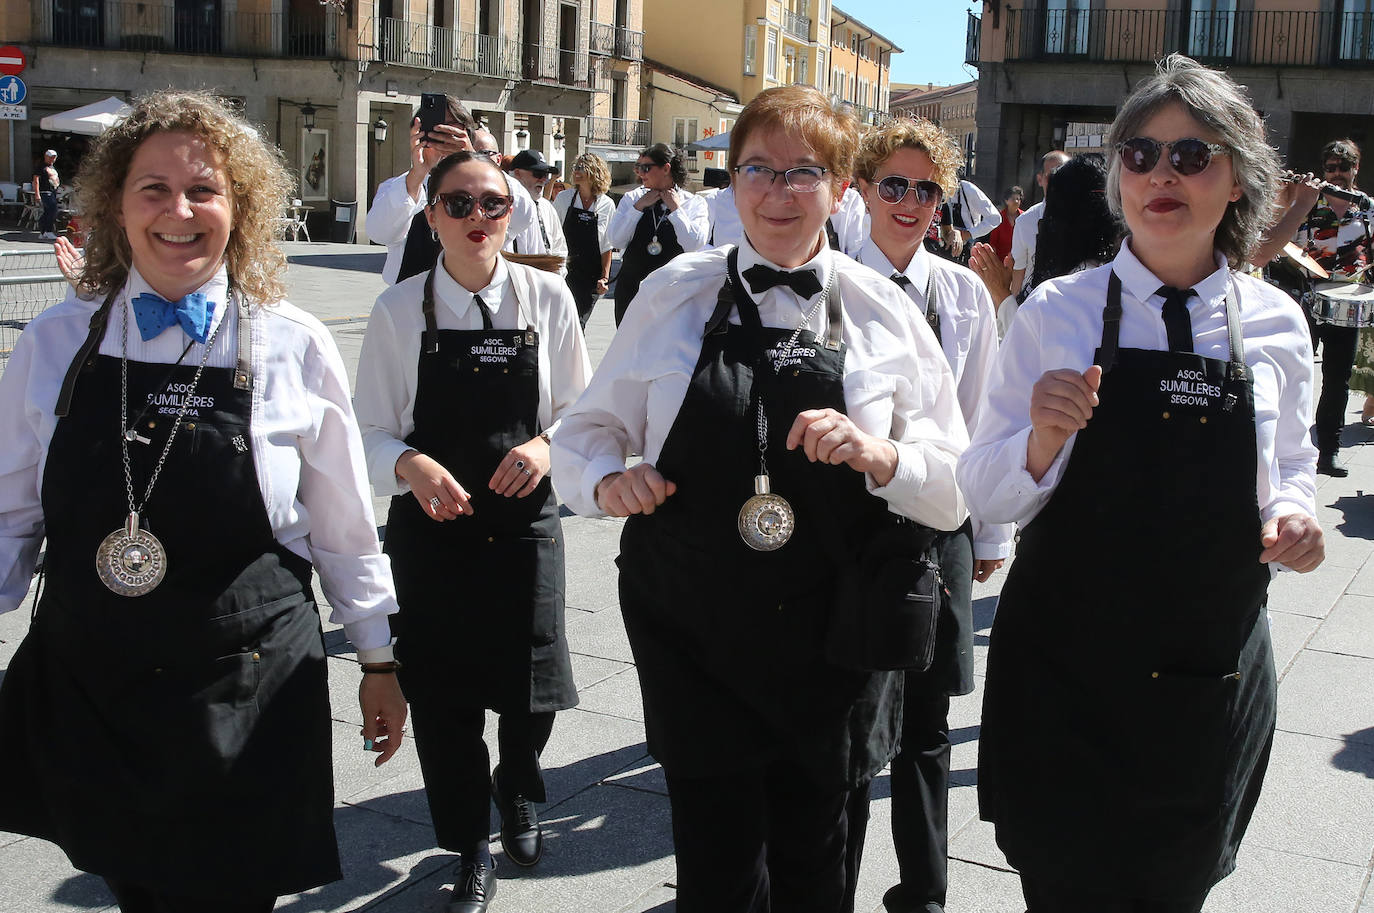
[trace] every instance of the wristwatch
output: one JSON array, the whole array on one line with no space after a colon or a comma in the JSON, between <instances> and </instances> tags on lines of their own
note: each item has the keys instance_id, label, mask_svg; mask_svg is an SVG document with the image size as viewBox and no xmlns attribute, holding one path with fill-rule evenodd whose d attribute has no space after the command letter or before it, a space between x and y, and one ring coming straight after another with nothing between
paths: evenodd
<instances>
[{"instance_id":1,"label":"wristwatch","mask_svg":"<svg viewBox=\"0 0 1374 913\"><path fill-rule=\"evenodd\" d=\"M551 437L547 431L541 431L538 436L547 444L551 444Z\"/></svg>"}]
</instances>

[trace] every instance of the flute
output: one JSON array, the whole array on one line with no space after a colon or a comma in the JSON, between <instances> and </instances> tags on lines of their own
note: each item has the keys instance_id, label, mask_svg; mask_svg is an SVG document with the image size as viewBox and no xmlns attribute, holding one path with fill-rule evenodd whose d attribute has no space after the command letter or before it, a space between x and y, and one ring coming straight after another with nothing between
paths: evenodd
<instances>
[{"instance_id":1,"label":"flute","mask_svg":"<svg viewBox=\"0 0 1374 913\"><path fill-rule=\"evenodd\" d=\"M1319 190L1323 195L1343 200L1351 203L1362 210L1374 209L1374 199L1357 190L1346 190L1328 182L1322 181L1319 186ZM1301 183L1307 180L1306 175L1286 170L1281 173L1281 180L1290 183Z\"/></svg>"}]
</instances>

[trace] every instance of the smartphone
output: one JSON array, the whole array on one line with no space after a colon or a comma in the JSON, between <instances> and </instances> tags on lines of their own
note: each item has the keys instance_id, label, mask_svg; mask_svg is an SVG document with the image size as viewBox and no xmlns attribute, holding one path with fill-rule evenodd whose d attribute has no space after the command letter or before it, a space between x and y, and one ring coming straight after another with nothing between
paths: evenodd
<instances>
[{"instance_id":1,"label":"smartphone","mask_svg":"<svg viewBox=\"0 0 1374 913\"><path fill-rule=\"evenodd\" d=\"M422 93L418 116L422 137L432 132L437 125L447 122L447 97L440 93Z\"/></svg>"}]
</instances>

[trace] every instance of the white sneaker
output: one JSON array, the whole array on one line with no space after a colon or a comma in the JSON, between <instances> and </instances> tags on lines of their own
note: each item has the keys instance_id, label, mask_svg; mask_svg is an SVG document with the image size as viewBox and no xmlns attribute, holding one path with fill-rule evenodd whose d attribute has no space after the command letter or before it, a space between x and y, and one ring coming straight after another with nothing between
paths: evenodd
<instances>
[{"instance_id":1,"label":"white sneaker","mask_svg":"<svg viewBox=\"0 0 1374 913\"><path fill-rule=\"evenodd\" d=\"M40 237L41 240L51 240L55 241L57 238L56 234L52 232L44 232Z\"/></svg>"}]
</instances>

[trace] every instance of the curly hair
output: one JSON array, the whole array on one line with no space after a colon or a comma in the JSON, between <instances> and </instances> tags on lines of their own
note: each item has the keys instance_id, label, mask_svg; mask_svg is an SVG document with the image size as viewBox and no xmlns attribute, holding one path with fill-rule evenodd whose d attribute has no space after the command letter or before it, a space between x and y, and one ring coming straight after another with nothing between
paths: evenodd
<instances>
[{"instance_id":1,"label":"curly hair","mask_svg":"<svg viewBox=\"0 0 1374 913\"><path fill-rule=\"evenodd\" d=\"M940 186L946 198L952 197L958 188L958 169L963 163L963 153L950 135L930 121L923 118L892 120L862 136L855 166L855 175L872 184L879 178L878 169L900 149L911 148L926 152L934 166L933 180Z\"/></svg>"},{"instance_id":2,"label":"curly hair","mask_svg":"<svg viewBox=\"0 0 1374 913\"><path fill-rule=\"evenodd\" d=\"M573 172L581 171L588 176L591 189L594 197L606 194L611 186L611 176L607 162L598 155L591 153L583 153L574 160L572 168Z\"/></svg>"},{"instance_id":3,"label":"curly hair","mask_svg":"<svg viewBox=\"0 0 1374 913\"><path fill-rule=\"evenodd\" d=\"M279 150L262 139L255 128L220 98L203 91L159 91L137 98L127 118L98 137L84 159L76 179L76 207L87 230L84 266L78 282L82 292L100 297L125 284L132 264L132 251L120 222L123 186L136 150L148 137L161 132L182 132L196 136L217 152L230 186L233 224L224 255L230 282L255 302L270 303L284 298L285 257L276 242L280 233L280 220L296 184Z\"/></svg>"},{"instance_id":4,"label":"curly hair","mask_svg":"<svg viewBox=\"0 0 1374 913\"><path fill-rule=\"evenodd\" d=\"M1117 253L1121 235L1120 223L1109 207L1106 199L1107 167L1102 156L1095 153L1080 154L1057 169L1049 179L1049 189L1038 231L1030 289L1046 280L1071 273L1085 263L1100 265L1111 261Z\"/></svg>"},{"instance_id":5,"label":"curly hair","mask_svg":"<svg viewBox=\"0 0 1374 913\"><path fill-rule=\"evenodd\" d=\"M1280 167L1277 151L1266 142L1264 122L1254 109L1245 89L1225 74L1208 68L1177 52L1159 61L1156 72L1127 98L1111 128L1108 140L1109 150L1134 137L1149 119L1169 104L1181 105L1188 115L1217 135L1218 142L1229 147L1235 180L1242 189L1241 199L1228 205L1215 232L1215 246L1234 267L1248 260L1276 218ZM1120 187L1121 157L1111 156L1107 190L1110 207L1119 217L1122 213Z\"/></svg>"}]
</instances>

